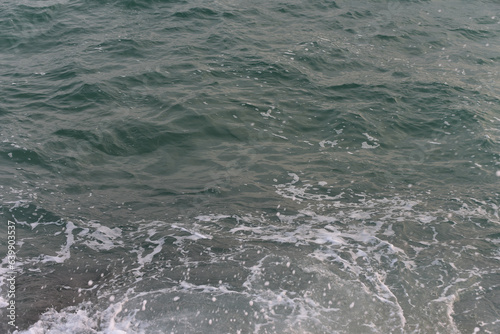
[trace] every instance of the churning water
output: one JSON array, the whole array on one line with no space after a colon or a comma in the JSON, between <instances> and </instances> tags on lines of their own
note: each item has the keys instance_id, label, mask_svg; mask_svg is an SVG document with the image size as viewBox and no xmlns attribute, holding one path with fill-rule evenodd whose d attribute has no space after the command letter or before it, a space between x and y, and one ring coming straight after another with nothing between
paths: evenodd
<instances>
[{"instance_id":1,"label":"churning water","mask_svg":"<svg viewBox=\"0 0 500 334\"><path fill-rule=\"evenodd\" d=\"M349 1L137 0L6 0L0 4L0 188L1 330L12 332L7 305L15 300L17 333L500 333L500 82L500 2L496 0ZM12 271L8 254L9 226L14 226L16 262ZM15 273L15 299L8 297L11 273Z\"/></svg>"}]
</instances>

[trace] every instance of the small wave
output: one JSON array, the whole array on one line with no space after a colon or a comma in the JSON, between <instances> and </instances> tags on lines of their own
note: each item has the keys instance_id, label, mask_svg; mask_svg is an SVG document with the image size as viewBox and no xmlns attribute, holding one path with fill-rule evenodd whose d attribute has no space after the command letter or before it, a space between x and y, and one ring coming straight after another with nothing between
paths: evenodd
<instances>
[{"instance_id":1,"label":"small wave","mask_svg":"<svg viewBox=\"0 0 500 334\"><path fill-rule=\"evenodd\" d=\"M185 11L180 11L173 14L174 17L187 20L190 19L212 19L216 17L220 16L220 13L209 8L205 7L195 7Z\"/></svg>"}]
</instances>

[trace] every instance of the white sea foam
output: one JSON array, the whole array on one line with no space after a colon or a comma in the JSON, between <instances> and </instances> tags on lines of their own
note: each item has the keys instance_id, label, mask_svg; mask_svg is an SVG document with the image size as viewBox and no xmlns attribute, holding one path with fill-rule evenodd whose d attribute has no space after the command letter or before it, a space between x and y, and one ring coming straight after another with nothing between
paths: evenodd
<instances>
[{"instance_id":1,"label":"white sea foam","mask_svg":"<svg viewBox=\"0 0 500 334\"><path fill-rule=\"evenodd\" d=\"M364 133L362 134L366 136L369 141L373 142L373 145L371 145L366 142L362 142L362 148L365 149L373 149L378 147L381 145L378 143L378 139L375 138L371 136L367 133Z\"/></svg>"},{"instance_id":2,"label":"white sea foam","mask_svg":"<svg viewBox=\"0 0 500 334\"><path fill-rule=\"evenodd\" d=\"M362 142L362 148L365 149L373 149L379 147L380 145L376 143L375 145L370 145L366 142Z\"/></svg>"},{"instance_id":3,"label":"white sea foam","mask_svg":"<svg viewBox=\"0 0 500 334\"><path fill-rule=\"evenodd\" d=\"M8 268L9 266L9 260L7 254L2 260L0 267L0 308L3 308L9 306L8 301L5 297L8 295L7 291L3 291L4 289L8 290L7 285L5 282L9 272L13 272Z\"/></svg>"},{"instance_id":4,"label":"white sea foam","mask_svg":"<svg viewBox=\"0 0 500 334\"><path fill-rule=\"evenodd\" d=\"M134 270L134 274L137 276L142 276L143 274L141 271L146 263L150 263L153 259L154 255L158 254L162 249L162 247L164 243L164 238L162 238L156 241L154 241L148 238L146 241L151 243L156 244L156 247L149 253L143 256L143 253L145 253L145 249L141 247L133 250L131 252L137 253L137 262L138 266Z\"/></svg>"},{"instance_id":5,"label":"white sea foam","mask_svg":"<svg viewBox=\"0 0 500 334\"><path fill-rule=\"evenodd\" d=\"M120 228L116 227L112 229L108 227L104 226L97 222L92 221L87 224L94 230L90 233L89 228L85 228L77 235L81 238L85 238L84 244L89 247L95 250L109 250L119 245L123 245L123 241L120 238L122 234L122 230Z\"/></svg>"},{"instance_id":6,"label":"white sea foam","mask_svg":"<svg viewBox=\"0 0 500 334\"><path fill-rule=\"evenodd\" d=\"M86 331L94 333L154 333L158 329L176 332L195 331L209 328L214 332L294 333L330 332L342 323L341 333L373 331L427 333L436 325L443 333L457 328L454 316L457 303L464 302L457 297L466 289L482 292L475 284L483 275L495 272L495 268L479 270L467 259L479 256L475 244L448 243L452 225L448 219L467 221L486 217L491 222L498 221L498 207L486 201L473 200L448 209L427 207L426 198L372 198L362 193L355 194L355 200L324 194L324 188L313 186L295 173L289 173L290 181L275 185L275 192L282 200L279 218L275 214L220 212L199 215L190 220L134 222L127 227L109 228L102 222L66 223L59 237L66 236L56 257L42 254L41 259L64 262L70 260L72 248L86 246L96 252L124 249L128 270L120 273L98 292L98 303L69 307L59 312L49 311L25 333L56 333ZM480 240L497 246L500 241L492 234ZM292 214L285 209L288 200L296 206ZM433 311L431 316L417 311L429 306ZM490 255L489 262L499 257L497 252ZM92 287L106 285L93 281ZM401 237L403 233L410 235L405 241ZM495 327L492 319L486 326ZM31 227L36 231L41 225Z\"/></svg>"},{"instance_id":7,"label":"white sea foam","mask_svg":"<svg viewBox=\"0 0 500 334\"><path fill-rule=\"evenodd\" d=\"M294 201L301 202L305 200L322 201L334 201L342 197L343 194L341 193L335 196L331 196L327 194L316 194L310 191L313 186L312 184L306 183L300 186L295 184L299 182L300 179L298 175L294 173L288 173L293 179L290 183L275 185L276 192L283 197L290 199Z\"/></svg>"},{"instance_id":8,"label":"white sea foam","mask_svg":"<svg viewBox=\"0 0 500 334\"><path fill-rule=\"evenodd\" d=\"M73 230L77 228L76 227L73 222L67 222L65 230L66 236L66 242L61 248L61 250L57 252L58 256L50 256L46 255L43 257L42 262L51 262L62 263L66 260L70 258L71 254L70 253L71 246L73 245L75 241L73 233Z\"/></svg>"},{"instance_id":9,"label":"white sea foam","mask_svg":"<svg viewBox=\"0 0 500 334\"><path fill-rule=\"evenodd\" d=\"M134 333L141 334L145 334L147 325L135 319L137 312L133 312L130 314L121 314L123 310L123 306L127 299L124 301L112 304L103 311L95 311L90 303L83 303L77 306L72 306L58 312L52 309L41 315L41 319L27 330L13 332L16 334L57 334L80 333L113 334L129 334Z\"/></svg>"},{"instance_id":10,"label":"white sea foam","mask_svg":"<svg viewBox=\"0 0 500 334\"><path fill-rule=\"evenodd\" d=\"M328 145L331 147L337 146L338 145L338 141L336 140L332 141L328 140L323 140L319 142L320 147L325 148L327 144Z\"/></svg>"}]
</instances>

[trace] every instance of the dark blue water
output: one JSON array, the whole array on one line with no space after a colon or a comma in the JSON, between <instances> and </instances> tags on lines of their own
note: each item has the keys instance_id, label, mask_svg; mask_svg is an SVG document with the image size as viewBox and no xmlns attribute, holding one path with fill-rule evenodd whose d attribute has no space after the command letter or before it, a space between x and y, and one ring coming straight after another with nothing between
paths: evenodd
<instances>
[{"instance_id":1,"label":"dark blue water","mask_svg":"<svg viewBox=\"0 0 500 334\"><path fill-rule=\"evenodd\" d=\"M17 333L496 333L500 331L500 220L499 216L500 146L500 3L496 1L218 1L40 0L36 1L4 1L0 6L0 177L1 331L12 332L7 305L15 300ZM8 239L9 226L15 226L16 268L9 267ZM15 273L16 298L9 298L9 278Z\"/></svg>"}]
</instances>

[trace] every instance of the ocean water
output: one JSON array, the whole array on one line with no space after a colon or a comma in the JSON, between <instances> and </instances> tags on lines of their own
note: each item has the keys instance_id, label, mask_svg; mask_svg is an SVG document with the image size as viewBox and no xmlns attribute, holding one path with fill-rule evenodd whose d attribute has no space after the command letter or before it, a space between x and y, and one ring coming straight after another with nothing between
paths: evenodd
<instances>
[{"instance_id":1,"label":"ocean water","mask_svg":"<svg viewBox=\"0 0 500 334\"><path fill-rule=\"evenodd\" d=\"M242 333L500 333L500 2L496 0L361 1L121 0L4 0L0 5L0 301L1 333ZM15 232L16 268L10 268L7 246L12 225ZM15 329L10 323L8 305L15 300ZM11 275L15 277L15 299L8 296Z\"/></svg>"}]
</instances>

